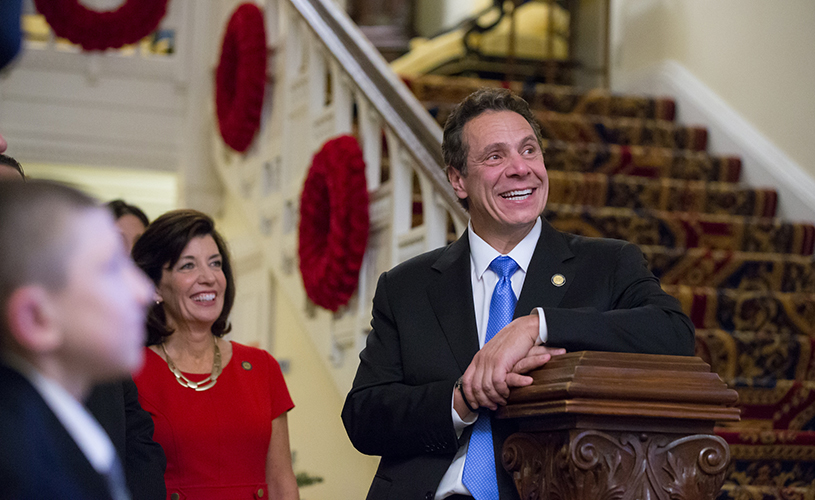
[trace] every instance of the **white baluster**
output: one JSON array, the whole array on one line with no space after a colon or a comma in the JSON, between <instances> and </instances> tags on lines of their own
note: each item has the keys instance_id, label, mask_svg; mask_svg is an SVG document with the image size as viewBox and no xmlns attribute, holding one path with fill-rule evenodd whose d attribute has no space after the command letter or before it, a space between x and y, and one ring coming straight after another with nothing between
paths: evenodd
<instances>
[{"instance_id":1,"label":"white baluster","mask_svg":"<svg viewBox=\"0 0 815 500\"><path fill-rule=\"evenodd\" d=\"M310 116L315 117L323 114L327 103L326 95L328 67L325 55L318 43L310 43L311 54L309 64L310 67L308 73L310 78L309 93L309 101L311 109Z\"/></svg>"},{"instance_id":2,"label":"white baluster","mask_svg":"<svg viewBox=\"0 0 815 500\"><path fill-rule=\"evenodd\" d=\"M423 225L425 229L425 251L440 247L446 244L446 233L447 211L438 201L436 192L431 182L422 172L417 171L420 183L422 197Z\"/></svg>"},{"instance_id":3,"label":"white baluster","mask_svg":"<svg viewBox=\"0 0 815 500\"><path fill-rule=\"evenodd\" d=\"M359 135L363 152L363 156L366 166L366 178L369 191L373 191L379 187L381 183L382 130L380 117L371 107L368 101L362 96L358 94L357 101L357 111L359 127Z\"/></svg>"},{"instance_id":4,"label":"white baluster","mask_svg":"<svg viewBox=\"0 0 815 500\"><path fill-rule=\"evenodd\" d=\"M352 113L353 109L352 90L352 84L344 72L334 59L331 59L330 66L333 86L332 89L332 103L334 115L334 132L331 137L346 134L350 134L352 130Z\"/></svg>"},{"instance_id":5,"label":"white baluster","mask_svg":"<svg viewBox=\"0 0 815 500\"><path fill-rule=\"evenodd\" d=\"M402 152L403 146L390 129L386 129L390 168L390 182L392 203L391 208L391 221L390 266L392 267L399 263L399 237L410 230L412 214L412 194L411 189L412 171L406 163Z\"/></svg>"}]
</instances>

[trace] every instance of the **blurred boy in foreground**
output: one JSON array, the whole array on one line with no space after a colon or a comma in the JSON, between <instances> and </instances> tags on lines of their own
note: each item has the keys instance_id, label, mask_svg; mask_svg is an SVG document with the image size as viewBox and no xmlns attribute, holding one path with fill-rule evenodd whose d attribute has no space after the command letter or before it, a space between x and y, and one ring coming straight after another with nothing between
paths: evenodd
<instances>
[{"instance_id":1,"label":"blurred boy in foreground","mask_svg":"<svg viewBox=\"0 0 815 500\"><path fill-rule=\"evenodd\" d=\"M0 181L0 402L0 497L13 499L46 498L103 499L125 500L129 498L118 458L108 436L80 403L94 384L126 376L141 366L145 336L144 321L146 306L153 292L150 282L129 259L109 211L76 190L50 182L32 181L25 183Z\"/></svg>"}]
</instances>

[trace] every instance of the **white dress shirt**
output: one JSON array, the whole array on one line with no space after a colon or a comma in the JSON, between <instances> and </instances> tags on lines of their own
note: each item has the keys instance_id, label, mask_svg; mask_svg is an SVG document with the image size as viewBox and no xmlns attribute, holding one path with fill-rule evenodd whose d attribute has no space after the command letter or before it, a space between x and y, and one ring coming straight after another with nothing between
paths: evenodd
<instances>
[{"instance_id":1,"label":"white dress shirt","mask_svg":"<svg viewBox=\"0 0 815 500\"><path fill-rule=\"evenodd\" d=\"M468 233L470 248L470 264L474 306L479 344L480 349L484 344L492 295L499 278L495 272L489 269L491 262L501 254L476 234L470 221L468 228ZM520 295L529 266L541 233L542 223L539 217L534 226L522 241L517 244L508 254L518 265L518 269L511 278L512 289L517 299ZM471 495L462 482L462 476L469 443L464 443L458 450L450 466L441 481L435 495L435 500L440 500L454 494ZM453 407L455 389L451 406L453 423L459 438L465 428L477 421L478 413L463 421ZM542 308L536 308L540 318L539 342L544 343L547 337L547 330Z\"/></svg>"}]
</instances>

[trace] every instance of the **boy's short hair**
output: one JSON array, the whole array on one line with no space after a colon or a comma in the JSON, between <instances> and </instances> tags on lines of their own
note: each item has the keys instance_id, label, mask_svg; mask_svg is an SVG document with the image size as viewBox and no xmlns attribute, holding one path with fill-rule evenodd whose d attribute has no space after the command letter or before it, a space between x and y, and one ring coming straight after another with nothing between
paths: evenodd
<instances>
[{"instance_id":1,"label":"boy's short hair","mask_svg":"<svg viewBox=\"0 0 815 500\"><path fill-rule=\"evenodd\" d=\"M25 175L22 167L20 163L14 158L4 154L0 154L0 165L6 165L11 167L18 171L23 179L25 179Z\"/></svg>"},{"instance_id":2,"label":"boy's short hair","mask_svg":"<svg viewBox=\"0 0 815 500\"><path fill-rule=\"evenodd\" d=\"M67 260L75 242L70 219L80 211L99 208L96 200L78 190L50 181L34 180L26 183L0 181L0 304L5 304L9 296L17 289L27 284L35 283L53 290L60 290L67 282ZM0 332L7 329L7 320L4 315L0 320Z\"/></svg>"}]
</instances>

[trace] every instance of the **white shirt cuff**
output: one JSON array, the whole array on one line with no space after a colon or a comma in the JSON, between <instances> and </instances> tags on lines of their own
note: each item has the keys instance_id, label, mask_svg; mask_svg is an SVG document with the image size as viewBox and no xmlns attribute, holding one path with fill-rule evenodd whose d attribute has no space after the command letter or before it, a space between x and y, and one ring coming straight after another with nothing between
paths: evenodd
<instances>
[{"instance_id":1,"label":"white shirt cuff","mask_svg":"<svg viewBox=\"0 0 815 500\"><path fill-rule=\"evenodd\" d=\"M546 344L548 337L548 328L546 322L545 315L544 311L542 307L537 307L531 311L530 314L537 312L539 319L539 328L538 345Z\"/></svg>"},{"instance_id":2,"label":"white shirt cuff","mask_svg":"<svg viewBox=\"0 0 815 500\"><path fill-rule=\"evenodd\" d=\"M457 438L460 438L463 431L466 427L473 424L478 418L479 413L476 412L466 419L461 419L458 413L455 409L454 404L455 399L456 389L454 388L451 401L451 406L452 418L455 430L457 434Z\"/></svg>"}]
</instances>

